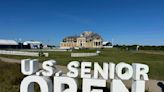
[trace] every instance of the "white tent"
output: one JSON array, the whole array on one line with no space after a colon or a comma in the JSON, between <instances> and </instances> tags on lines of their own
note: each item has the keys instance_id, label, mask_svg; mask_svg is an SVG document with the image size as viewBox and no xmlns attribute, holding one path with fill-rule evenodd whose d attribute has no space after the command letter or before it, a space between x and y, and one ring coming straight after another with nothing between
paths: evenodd
<instances>
[{"instance_id":1,"label":"white tent","mask_svg":"<svg viewBox=\"0 0 164 92\"><path fill-rule=\"evenodd\" d=\"M37 49L41 47L39 46L43 43L42 42L36 41L26 41L22 44L25 45L30 45L31 48L36 48Z\"/></svg>"},{"instance_id":2,"label":"white tent","mask_svg":"<svg viewBox=\"0 0 164 92\"><path fill-rule=\"evenodd\" d=\"M42 44L42 42L36 41L26 41L22 44L25 45L29 45L27 44L34 45L38 45Z\"/></svg>"},{"instance_id":3,"label":"white tent","mask_svg":"<svg viewBox=\"0 0 164 92\"><path fill-rule=\"evenodd\" d=\"M10 40L0 39L0 45L18 45L18 43L16 41L12 40Z\"/></svg>"}]
</instances>

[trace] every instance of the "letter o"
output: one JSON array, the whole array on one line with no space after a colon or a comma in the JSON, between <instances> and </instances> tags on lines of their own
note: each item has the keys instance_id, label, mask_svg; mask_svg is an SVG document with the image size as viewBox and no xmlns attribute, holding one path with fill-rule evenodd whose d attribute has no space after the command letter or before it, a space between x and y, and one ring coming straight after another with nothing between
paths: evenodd
<instances>
[{"instance_id":1,"label":"letter o","mask_svg":"<svg viewBox=\"0 0 164 92\"><path fill-rule=\"evenodd\" d=\"M41 92L52 92L52 81L49 79L45 77L44 77L33 75L29 76L26 77L26 79L25 77L21 83L20 88L20 92L34 92L34 83L35 83L39 84Z\"/></svg>"},{"instance_id":2,"label":"letter o","mask_svg":"<svg viewBox=\"0 0 164 92\"><path fill-rule=\"evenodd\" d=\"M118 64L117 64L116 68L116 72L118 77L123 80L130 80L128 79L132 78L133 74L133 69L131 65L124 63L120 63ZM123 69L126 69L125 73L122 73Z\"/></svg>"}]
</instances>

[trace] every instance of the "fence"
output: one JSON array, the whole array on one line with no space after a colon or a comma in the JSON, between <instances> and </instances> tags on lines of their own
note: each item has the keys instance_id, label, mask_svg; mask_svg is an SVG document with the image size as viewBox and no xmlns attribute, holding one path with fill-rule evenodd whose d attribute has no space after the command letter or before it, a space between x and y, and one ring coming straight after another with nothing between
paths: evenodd
<instances>
[{"instance_id":1,"label":"fence","mask_svg":"<svg viewBox=\"0 0 164 92\"><path fill-rule=\"evenodd\" d=\"M97 56L99 54L97 53L71 53L71 57L86 57L93 56Z\"/></svg>"},{"instance_id":2,"label":"fence","mask_svg":"<svg viewBox=\"0 0 164 92\"><path fill-rule=\"evenodd\" d=\"M16 51L12 51L0 50L0 54L10 55L14 55L27 56L39 56L39 52L28 52ZM48 53L44 53L42 54L46 57L48 57Z\"/></svg>"}]
</instances>

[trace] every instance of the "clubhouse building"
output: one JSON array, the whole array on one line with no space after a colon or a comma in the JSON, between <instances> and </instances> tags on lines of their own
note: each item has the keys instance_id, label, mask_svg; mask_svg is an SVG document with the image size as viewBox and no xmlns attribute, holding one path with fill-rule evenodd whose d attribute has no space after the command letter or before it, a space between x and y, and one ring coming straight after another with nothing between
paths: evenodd
<instances>
[{"instance_id":1,"label":"clubhouse building","mask_svg":"<svg viewBox=\"0 0 164 92\"><path fill-rule=\"evenodd\" d=\"M93 32L87 31L80 34L82 35L79 36L71 36L65 37L62 41L61 43L60 41L60 48L66 49L73 48L102 48L103 46L102 42L103 44L103 38L98 34Z\"/></svg>"}]
</instances>

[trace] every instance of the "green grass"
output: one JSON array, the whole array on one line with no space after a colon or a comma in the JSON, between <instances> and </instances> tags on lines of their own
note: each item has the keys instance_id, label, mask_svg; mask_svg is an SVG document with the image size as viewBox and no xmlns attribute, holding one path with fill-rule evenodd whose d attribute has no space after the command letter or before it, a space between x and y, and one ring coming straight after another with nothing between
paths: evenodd
<instances>
[{"instance_id":1,"label":"green grass","mask_svg":"<svg viewBox=\"0 0 164 92\"><path fill-rule=\"evenodd\" d=\"M20 71L20 65L11 63L5 63L0 61L0 92L19 92L19 87L20 83L23 78L23 76Z\"/></svg>"},{"instance_id":2,"label":"green grass","mask_svg":"<svg viewBox=\"0 0 164 92\"><path fill-rule=\"evenodd\" d=\"M106 62L115 62L113 63L125 62L130 63L130 64L135 62L140 63L148 64L150 68L150 70L149 75L151 79L153 79L164 80L164 71L163 73L164 67L164 54L160 54L146 53L137 53L134 51L128 51L117 49L101 49L101 54L98 56L89 57L77 58L73 58L70 56L71 52L49 52L49 57L40 57L38 58L40 61L49 60L47 59L52 59L56 60L59 65L66 65L71 61L76 60L80 61L97 62L101 62L99 63ZM18 56L4 55L0 55L2 57L6 57L20 59L32 58L36 58L38 57L30 57ZM91 50L75 50L72 52L95 52L97 51L93 49Z\"/></svg>"}]
</instances>

